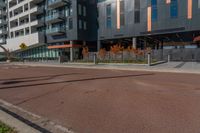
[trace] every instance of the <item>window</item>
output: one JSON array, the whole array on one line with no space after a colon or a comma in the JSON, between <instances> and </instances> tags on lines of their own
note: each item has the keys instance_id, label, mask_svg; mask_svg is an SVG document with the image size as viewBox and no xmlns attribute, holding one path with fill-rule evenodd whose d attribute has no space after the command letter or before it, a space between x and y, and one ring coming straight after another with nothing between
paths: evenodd
<instances>
[{"instance_id":1,"label":"window","mask_svg":"<svg viewBox=\"0 0 200 133\"><path fill-rule=\"evenodd\" d=\"M82 29L82 20L79 20L79 29Z\"/></svg>"},{"instance_id":2,"label":"window","mask_svg":"<svg viewBox=\"0 0 200 133\"><path fill-rule=\"evenodd\" d=\"M73 29L73 22L72 18L69 18L69 30Z\"/></svg>"},{"instance_id":3,"label":"window","mask_svg":"<svg viewBox=\"0 0 200 133\"><path fill-rule=\"evenodd\" d=\"M158 16L157 7L157 0L151 0L152 10L152 21L157 21Z\"/></svg>"},{"instance_id":4,"label":"window","mask_svg":"<svg viewBox=\"0 0 200 133\"><path fill-rule=\"evenodd\" d=\"M82 7L79 3L78 7L78 11L79 15L82 15Z\"/></svg>"},{"instance_id":5,"label":"window","mask_svg":"<svg viewBox=\"0 0 200 133\"><path fill-rule=\"evenodd\" d=\"M87 30L87 24L84 20L83 27L84 25L84 30Z\"/></svg>"},{"instance_id":6,"label":"window","mask_svg":"<svg viewBox=\"0 0 200 133\"><path fill-rule=\"evenodd\" d=\"M170 11L170 17L173 18L177 18L178 16L178 4L177 0L171 0Z\"/></svg>"},{"instance_id":7,"label":"window","mask_svg":"<svg viewBox=\"0 0 200 133\"><path fill-rule=\"evenodd\" d=\"M198 8L200 8L200 0L198 0Z\"/></svg>"},{"instance_id":8,"label":"window","mask_svg":"<svg viewBox=\"0 0 200 133\"><path fill-rule=\"evenodd\" d=\"M87 7L83 6L83 16L86 16L86 8Z\"/></svg>"},{"instance_id":9,"label":"window","mask_svg":"<svg viewBox=\"0 0 200 133\"><path fill-rule=\"evenodd\" d=\"M135 5L134 12L134 22L136 23L140 23L140 0L135 0L134 7Z\"/></svg>"},{"instance_id":10,"label":"window","mask_svg":"<svg viewBox=\"0 0 200 133\"><path fill-rule=\"evenodd\" d=\"M125 5L124 0L121 0L120 3L120 26L124 26L125 24L125 16L124 7Z\"/></svg>"},{"instance_id":11,"label":"window","mask_svg":"<svg viewBox=\"0 0 200 133\"><path fill-rule=\"evenodd\" d=\"M27 28L26 27L25 32L26 35L30 33L29 28Z\"/></svg>"},{"instance_id":12,"label":"window","mask_svg":"<svg viewBox=\"0 0 200 133\"><path fill-rule=\"evenodd\" d=\"M111 4L109 4L108 6L107 4L106 11L106 24L107 28L111 28L112 26L111 13Z\"/></svg>"}]
</instances>

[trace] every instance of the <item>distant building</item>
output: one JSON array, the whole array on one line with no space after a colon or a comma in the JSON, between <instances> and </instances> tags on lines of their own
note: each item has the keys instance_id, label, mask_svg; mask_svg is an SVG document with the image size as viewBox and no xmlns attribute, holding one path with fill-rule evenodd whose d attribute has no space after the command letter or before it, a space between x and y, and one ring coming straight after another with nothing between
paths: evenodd
<instances>
[{"instance_id":1,"label":"distant building","mask_svg":"<svg viewBox=\"0 0 200 133\"><path fill-rule=\"evenodd\" d=\"M0 0L0 45L5 44L6 44L7 35L8 31L7 22L7 5L6 0Z\"/></svg>"},{"instance_id":2,"label":"distant building","mask_svg":"<svg viewBox=\"0 0 200 133\"><path fill-rule=\"evenodd\" d=\"M44 58L57 58L61 56L71 55L71 60L77 57L80 51L81 45L88 45L94 48L96 47L97 33L96 17L97 13L96 6L97 3L93 0L89 0L85 1L81 0L8 0L7 7L8 7L7 12L8 13L7 18L7 33L7 40L5 40L6 44L5 47L10 51L14 51L18 55L27 58L39 59ZM20 49L20 46L22 43L29 47L26 49Z\"/></svg>"},{"instance_id":3,"label":"distant building","mask_svg":"<svg viewBox=\"0 0 200 133\"><path fill-rule=\"evenodd\" d=\"M150 46L156 49L161 48L168 46L180 47L193 44L193 38L200 35L200 0L99 0L98 4L99 18L98 16L99 23L98 38L99 42L99 46L106 47L113 44L119 43L119 42L125 45L133 45L133 47L142 48Z\"/></svg>"},{"instance_id":4,"label":"distant building","mask_svg":"<svg viewBox=\"0 0 200 133\"><path fill-rule=\"evenodd\" d=\"M143 49L150 46L152 49L189 48L196 48L200 46L192 41L194 38L200 35L200 0L97 0L17 0L0 0L0 44L20 57L32 59L58 59L59 56L63 56L68 60L78 59L82 53L82 47L87 46L94 51L103 47L109 50L110 46L116 44L120 44L126 47L128 46L132 46L136 48ZM28 47L24 49L19 48L22 44Z\"/></svg>"}]
</instances>

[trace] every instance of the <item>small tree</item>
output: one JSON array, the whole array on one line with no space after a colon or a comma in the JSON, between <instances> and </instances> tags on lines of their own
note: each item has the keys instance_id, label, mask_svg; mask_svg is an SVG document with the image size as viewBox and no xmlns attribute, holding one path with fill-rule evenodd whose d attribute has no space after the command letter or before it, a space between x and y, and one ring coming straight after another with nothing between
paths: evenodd
<instances>
[{"instance_id":1,"label":"small tree","mask_svg":"<svg viewBox=\"0 0 200 133\"><path fill-rule=\"evenodd\" d=\"M148 46L145 50L145 52L149 54L150 53L152 52L152 49L149 47Z\"/></svg>"},{"instance_id":2,"label":"small tree","mask_svg":"<svg viewBox=\"0 0 200 133\"><path fill-rule=\"evenodd\" d=\"M116 45L114 45L110 47L110 51L116 58L116 55L124 50L124 47L118 44Z\"/></svg>"},{"instance_id":3,"label":"small tree","mask_svg":"<svg viewBox=\"0 0 200 133\"><path fill-rule=\"evenodd\" d=\"M89 51L88 47L83 47L82 53L84 60L86 57L87 59L89 55Z\"/></svg>"},{"instance_id":4,"label":"small tree","mask_svg":"<svg viewBox=\"0 0 200 133\"><path fill-rule=\"evenodd\" d=\"M106 53L106 49L105 48L101 48L98 53L98 55L100 58L101 59L105 59Z\"/></svg>"}]
</instances>

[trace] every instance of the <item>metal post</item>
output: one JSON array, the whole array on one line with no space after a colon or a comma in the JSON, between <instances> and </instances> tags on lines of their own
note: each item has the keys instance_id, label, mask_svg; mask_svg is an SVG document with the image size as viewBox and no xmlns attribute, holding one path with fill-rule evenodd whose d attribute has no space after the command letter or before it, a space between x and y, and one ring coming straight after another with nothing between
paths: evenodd
<instances>
[{"instance_id":1,"label":"metal post","mask_svg":"<svg viewBox=\"0 0 200 133\"><path fill-rule=\"evenodd\" d=\"M136 49L137 47L137 39L136 38L132 38L132 47Z\"/></svg>"},{"instance_id":2,"label":"metal post","mask_svg":"<svg viewBox=\"0 0 200 133\"><path fill-rule=\"evenodd\" d=\"M152 54L148 53L148 66L151 66L151 55Z\"/></svg>"},{"instance_id":3,"label":"metal post","mask_svg":"<svg viewBox=\"0 0 200 133\"><path fill-rule=\"evenodd\" d=\"M95 52L94 57L94 64L97 64L97 54Z\"/></svg>"},{"instance_id":4,"label":"metal post","mask_svg":"<svg viewBox=\"0 0 200 133\"><path fill-rule=\"evenodd\" d=\"M70 45L72 46L70 49L70 60L72 63L74 58L73 55L73 41L70 41Z\"/></svg>"},{"instance_id":5,"label":"metal post","mask_svg":"<svg viewBox=\"0 0 200 133\"><path fill-rule=\"evenodd\" d=\"M169 63L171 58L169 53L168 58L168 63Z\"/></svg>"}]
</instances>

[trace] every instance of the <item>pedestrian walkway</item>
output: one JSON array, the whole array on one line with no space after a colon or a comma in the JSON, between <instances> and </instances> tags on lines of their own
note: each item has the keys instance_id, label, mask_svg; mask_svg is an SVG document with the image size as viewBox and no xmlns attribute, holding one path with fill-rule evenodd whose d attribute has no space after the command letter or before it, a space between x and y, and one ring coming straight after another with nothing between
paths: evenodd
<instances>
[{"instance_id":1,"label":"pedestrian walkway","mask_svg":"<svg viewBox=\"0 0 200 133\"><path fill-rule=\"evenodd\" d=\"M63 67L76 68L80 68L99 69L109 69L124 70L143 71L147 71L164 72L183 73L191 73L200 74L200 63L198 62L172 62L160 64L161 65L150 66L143 64L117 64L112 63L108 64L100 63L102 64L84 63L65 63L61 64L57 63L49 63L27 62L25 63L11 63L11 65L19 65L36 66L55 67Z\"/></svg>"}]
</instances>

